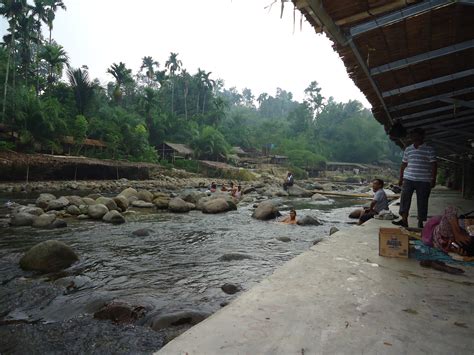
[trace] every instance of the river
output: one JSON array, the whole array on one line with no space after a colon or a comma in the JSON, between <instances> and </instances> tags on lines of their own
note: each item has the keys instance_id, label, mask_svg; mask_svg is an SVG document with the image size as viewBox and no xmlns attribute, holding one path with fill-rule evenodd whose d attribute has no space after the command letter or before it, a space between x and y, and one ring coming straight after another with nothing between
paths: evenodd
<instances>
[{"instance_id":1,"label":"river","mask_svg":"<svg viewBox=\"0 0 474 355\"><path fill-rule=\"evenodd\" d=\"M160 348L166 340L175 335L172 330L154 331L147 326L154 315L186 309L213 313L240 294L229 295L220 290L224 283L236 284L245 292L287 261L310 248L315 240L328 236L330 227L350 228L348 214L356 205L360 206L364 200L336 198L325 201L314 202L309 199L283 199L284 211L294 206L300 216L307 214L318 217L323 226L298 226L258 221L251 218L252 205L239 206L239 210L217 215L207 215L195 210L186 214L173 214L165 212L148 212L129 217L126 224L116 226L92 221L68 221L68 228L59 230L40 230L27 227L16 228L0 227L0 314L4 324L0 326L0 353L149 353ZM41 275L22 271L17 264L22 253L35 244L49 239L60 240L72 247L80 257L80 261L64 272L50 275ZM92 314L109 301L120 301L145 307L147 315L133 326L92 319ZM18 196L0 196L0 206L10 199L25 204L34 196L24 197ZM248 258L243 260L223 261L219 257L230 253L244 254ZM132 232L142 228L150 229L150 235L143 237L133 236ZM290 237L290 242L279 241L277 237Z\"/></svg>"}]
</instances>

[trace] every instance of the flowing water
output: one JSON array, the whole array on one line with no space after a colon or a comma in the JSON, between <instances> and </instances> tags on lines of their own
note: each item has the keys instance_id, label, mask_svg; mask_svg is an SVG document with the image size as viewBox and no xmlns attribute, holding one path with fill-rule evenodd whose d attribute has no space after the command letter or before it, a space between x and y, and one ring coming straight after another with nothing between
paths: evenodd
<instances>
[{"instance_id":1,"label":"flowing water","mask_svg":"<svg viewBox=\"0 0 474 355\"><path fill-rule=\"evenodd\" d=\"M288 260L309 249L315 240L327 236L332 226L342 229L350 227L348 215L354 206L363 204L363 200L337 198L315 203L309 199L285 199L283 210L294 206L300 216L307 214L318 217L323 226L306 226L282 225L274 221L264 222L251 219L252 205L239 206L239 210L217 215L207 215L195 210L186 214L172 214L165 212L144 212L128 219L126 224L116 226L93 221L68 221L68 228L60 230L41 230L29 228L0 228L0 319L8 320L8 324L0 325L0 353L42 353L46 352L91 353L148 353L162 346L164 335L149 328L146 323L152 315L185 309L212 312L239 295L227 295L220 289L224 283L238 284L243 290L248 290ZM80 257L80 261L64 272L53 275L40 275L22 271L17 263L24 251L37 243L50 239L60 240L72 247ZM147 315L137 326L119 325L93 319L92 314L105 304L113 300L146 307ZM247 259L224 261L219 257L231 253L243 254ZM133 236L132 231L144 228L150 230L150 235L143 237ZM23 204L31 201L19 200L17 196L8 196ZM1 207L8 200L6 195L0 198ZM277 237L289 237L292 241L282 242ZM75 287L70 290L71 281Z\"/></svg>"}]
</instances>

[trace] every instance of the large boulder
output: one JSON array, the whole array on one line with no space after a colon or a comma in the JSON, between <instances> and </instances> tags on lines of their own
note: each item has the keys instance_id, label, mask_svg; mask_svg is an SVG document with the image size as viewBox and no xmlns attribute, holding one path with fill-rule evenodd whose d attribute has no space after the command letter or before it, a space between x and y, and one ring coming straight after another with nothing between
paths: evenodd
<instances>
[{"instance_id":1,"label":"large boulder","mask_svg":"<svg viewBox=\"0 0 474 355\"><path fill-rule=\"evenodd\" d=\"M191 210L191 206L185 201L179 197L175 197L169 201L168 209L172 212L179 213L189 212Z\"/></svg>"},{"instance_id":2,"label":"large boulder","mask_svg":"<svg viewBox=\"0 0 474 355\"><path fill-rule=\"evenodd\" d=\"M187 324L193 325L197 324L207 318L211 313L197 311L187 310L177 311L177 312L159 315L152 320L151 324L151 328L156 331L174 326L177 326Z\"/></svg>"},{"instance_id":3,"label":"large boulder","mask_svg":"<svg viewBox=\"0 0 474 355\"><path fill-rule=\"evenodd\" d=\"M43 209L43 210L47 208L49 202L56 199L57 198L53 195L48 193L42 193L37 199L35 204L39 207Z\"/></svg>"},{"instance_id":4,"label":"large boulder","mask_svg":"<svg viewBox=\"0 0 474 355\"><path fill-rule=\"evenodd\" d=\"M271 186L267 188L261 193L265 196L270 197L282 197L289 196L289 193L281 188L282 187Z\"/></svg>"},{"instance_id":5,"label":"large boulder","mask_svg":"<svg viewBox=\"0 0 474 355\"><path fill-rule=\"evenodd\" d=\"M129 202L127 198L126 197L122 195L119 195L115 197L114 196L113 200L116 204L119 209L123 212L127 210L129 206Z\"/></svg>"},{"instance_id":6,"label":"large boulder","mask_svg":"<svg viewBox=\"0 0 474 355\"><path fill-rule=\"evenodd\" d=\"M202 208L202 212L204 213L213 214L221 213L229 211L231 209L228 202L224 199L222 198L218 198L216 199L212 199L203 204Z\"/></svg>"},{"instance_id":7,"label":"large boulder","mask_svg":"<svg viewBox=\"0 0 474 355\"><path fill-rule=\"evenodd\" d=\"M289 196L296 197L310 197L314 194L312 192L304 189L297 185L294 185L288 188L288 192Z\"/></svg>"},{"instance_id":8,"label":"large boulder","mask_svg":"<svg viewBox=\"0 0 474 355\"><path fill-rule=\"evenodd\" d=\"M281 216L276 203L275 202L271 200L267 200L260 203L252 215L253 218L260 220L268 220L276 218L280 216Z\"/></svg>"},{"instance_id":9,"label":"large boulder","mask_svg":"<svg viewBox=\"0 0 474 355\"><path fill-rule=\"evenodd\" d=\"M140 208L152 208L156 206L151 202L148 202L140 200L136 200L130 203L133 207Z\"/></svg>"},{"instance_id":10,"label":"large boulder","mask_svg":"<svg viewBox=\"0 0 474 355\"><path fill-rule=\"evenodd\" d=\"M67 213L73 216L76 216L81 214L81 211L78 206L71 204L73 205L68 206L66 210Z\"/></svg>"},{"instance_id":11,"label":"large boulder","mask_svg":"<svg viewBox=\"0 0 474 355\"><path fill-rule=\"evenodd\" d=\"M154 197L154 196L150 191L146 190L139 190L137 196L138 199L147 202L152 202Z\"/></svg>"},{"instance_id":12,"label":"large boulder","mask_svg":"<svg viewBox=\"0 0 474 355\"><path fill-rule=\"evenodd\" d=\"M95 200L89 197L84 197L83 200L84 204L89 206L97 204Z\"/></svg>"},{"instance_id":13,"label":"large boulder","mask_svg":"<svg viewBox=\"0 0 474 355\"><path fill-rule=\"evenodd\" d=\"M234 294L240 291L241 289L242 288L238 285L233 284L229 283L227 283L222 286L221 287L222 291L226 293L227 294Z\"/></svg>"},{"instance_id":14,"label":"large boulder","mask_svg":"<svg viewBox=\"0 0 474 355\"><path fill-rule=\"evenodd\" d=\"M316 218L311 216L305 216L302 218L297 220L297 224L301 226L305 226L309 225L318 226L323 224Z\"/></svg>"},{"instance_id":15,"label":"large boulder","mask_svg":"<svg viewBox=\"0 0 474 355\"><path fill-rule=\"evenodd\" d=\"M186 191L182 193L179 197L185 201L188 202L195 204L197 204L200 199L204 197L207 197L207 194L204 192L192 190L190 191Z\"/></svg>"},{"instance_id":16,"label":"large boulder","mask_svg":"<svg viewBox=\"0 0 474 355\"><path fill-rule=\"evenodd\" d=\"M90 205L88 209L88 214L91 218L96 219L102 219L104 215L108 212L109 212L108 208L105 205L101 204L96 204L94 205Z\"/></svg>"},{"instance_id":17,"label":"large boulder","mask_svg":"<svg viewBox=\"0 0 474 355\"><path fill-rule=\"evenodd\" d=\"M108 212L102 218L104 222L115 224L120 224L125 223L125 219L119 212L115 210L112 210Z\"/></svg>"},{"instance_id":18,"label":"large boulder","mask_svg":"<svg viewBox=\"0 0 474 355\"><path fill-rule=\"evenodd\" d=\"M36 218L32 226L36 228L50 228L52 224L56 219L56 216L53 214L42 214L42 215Z\"/></svg>"},{"instance_id":19,"label":"large boulder","mask_svg":"<svg viewBox=\"0 0 474 355\"><path fill-rule=\"evenodd\" d=\"M31 270L45 272L56 272L68 267L78 260L80 259L71 248L62 242L54 240L48 240L34 246L26 252L20 261L20 266L25 270Z\"/></svg>"},{"instance_id":20,"label":"large boulder","mask_svg":"<svg viewBox=\"0 0 474 355\"><path fill-rule=\"evenodd\" d=\"M318 193L317 193L313 195L312 195L311 199L314 201L326 201L328 198L323 195L322 195Z\"/></svg>"},{"instance_id":21,"label":"large boulder","mask_svg":"<svg viewBox=\"0 0 474 355\"><path fill-rule=\"evenodd\" d=\"M121 195L130 200L131 197L135 197L138 198L138 191L133 188L129 187L122 191L119 195Z\"/></svg>"},{"instance_id":22,"label":"large boulder","mask_svg":"<svg viewBox=\"0 0 474 355\"><path fill-rule=\"evenodd\" d=\"M153 200L153 204L157 207L156 208L161 210L168 209L170 198L168 197L158 197Z\"/></svg>"},{"instance_id":23,"label":"large boulder","mask_svg":"<svg viewBox=\"0 0 474 355\"><path fill-rule=\"evenodd\" d=\"M118 208L117 204L115 202L112 198L104 197L100 197L96 199L96 203L99 204L105 205L108 209L109 211L112 210L117 210Z\"/></svg>"},{"instance_id":24,"label":"large boulder","mask_svg":"<svg viewBox=\"0 0 474 355\"><path fill-rule=\"evenodd\" d=\"M22 212L14 214L13 215L8 223L12 226L18 227L21 226L32 226L36 218L38 218L37 216L27 213Z\"/></svg>"},{"instance_id":25,"label":"large boulder","mask_svg":"<svg viewBox=\"0 0 474 355\"><path fill-rule=\"evenodd\" d=\"M44 212L44 210L43 209L39 207L25 206L21 206L14 212L17 213L27 213L35 216L39 216L43 214Z\"/></svg>"},{"instance_id":26,"label":"large boulder","mask_svg":"<svg viewBox=\"0 0 474 355\"><path fill-rule=\"evenodd\" d=\"M70 205L73 205L79 207L79 206L84 204L83 198L82 198L78 196L73 195L71 196L65 196L65 197L69 202Z\"/></svg>"},{"instance_id":27,"label":"large boulder","mask_svg":"<svg viewBox=\"0 0 474 355\"><path fill-rule=\"evenodd\" d=\"M60 198L53 200L49 201L46 209L47 211L56 210L62 210L66 208L69 204L69 200L68 199L64 197L60 197Z\"/></svg>"}]
</instances>

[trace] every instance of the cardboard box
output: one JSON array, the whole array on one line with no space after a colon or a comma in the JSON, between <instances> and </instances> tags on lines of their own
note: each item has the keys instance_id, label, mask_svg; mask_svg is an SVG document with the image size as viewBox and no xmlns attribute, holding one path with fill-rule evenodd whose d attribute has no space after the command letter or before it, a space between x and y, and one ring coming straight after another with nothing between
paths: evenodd
<instances>
[{"instance_id":1,"label":"cardboard box","mask_svg":"<svg viewBox=\"0 0 474 355\"><path fill-rule=\"evenodd\" d=\"M407 233L400 228L380 228L379 233L379 255L386 257L409 258L409 237Z\"/></svg>"}]
</instances>

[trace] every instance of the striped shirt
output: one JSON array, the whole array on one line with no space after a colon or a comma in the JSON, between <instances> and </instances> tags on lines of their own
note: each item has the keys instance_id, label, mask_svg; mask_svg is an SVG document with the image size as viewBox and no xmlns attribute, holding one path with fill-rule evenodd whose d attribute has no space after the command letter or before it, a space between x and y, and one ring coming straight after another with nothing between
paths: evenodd
<instances>
[{"instance_id":1,"label":"striped shirt","mask_svg":"<svg viewBox=\"0 0 474 355\"><path fill-rule=\"evenodd\" d=\"M430 146L426 144L423 144L415 148L413 144L405 149L402 161L407 164L403 177L408 180L415 181L427 182L431 182L432 178L432 173L433 165L432 163L436 162L436 154L434 149Z\"/></svg>"}]
</instances>

